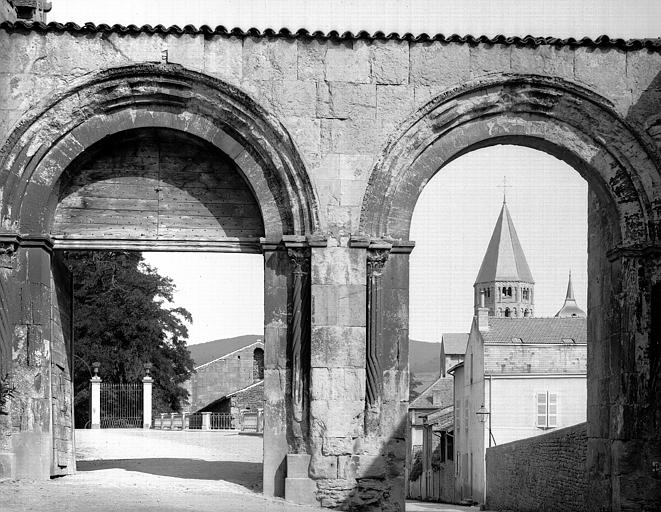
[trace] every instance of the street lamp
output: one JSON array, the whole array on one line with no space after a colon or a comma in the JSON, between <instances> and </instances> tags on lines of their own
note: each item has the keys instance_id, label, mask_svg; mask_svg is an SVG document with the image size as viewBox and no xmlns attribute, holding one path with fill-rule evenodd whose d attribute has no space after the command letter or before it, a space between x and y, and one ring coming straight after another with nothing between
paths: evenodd
<instances>
[{"instance_id":1,"label":"street lamp","mask_svg":"<svg viewBox=\"0 0 661 512\"><path fill-rule=\"evenodd\" d=\"M493 435L491 429L491 412L487 410L483 403L480 408L476 413L478 417L479 422L483 424L487 421L487 416L489 424L488 426L489 434L489 447L491 447L491 443ZM494 442L495 445L495 439Z\"/></svg>"}]
</instances>

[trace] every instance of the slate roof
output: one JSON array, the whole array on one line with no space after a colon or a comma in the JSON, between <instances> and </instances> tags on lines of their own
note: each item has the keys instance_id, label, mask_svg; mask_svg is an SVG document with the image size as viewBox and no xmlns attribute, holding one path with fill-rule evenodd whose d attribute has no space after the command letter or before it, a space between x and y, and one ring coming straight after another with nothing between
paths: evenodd
<instances>
[{"instance_id":1,"label":"slate roof","mask_svg":"<svg viewBox=\"0 0 661 512\"><path fill-rule=\"evenodd\" d=\"M490 241L475 282L477 284L498 281L521 281L534 284L533 278L522 248L506 203L504 201Z\"/></svg>"},{"instance_id":2,"label":"slate roof","mask_svg":"<svg viewBox=\"0 0 661 512\"><path fill-rule=\"evenodd\" d=\"M415 34L407 33L401 34L394 32L388 34L378 31L371 33L364 31L353 32L349 31L341 33L335 30L326 32L320 31L311 32L303 28L294 31L287 28L277 30L269 28L262 31L256 28L243 29L238 27L230 28L220 25L214 28L207 25L198 27L189 24L182 27L176 25L168 26L160 25L152 26L147 24L140 26L132 24L127 26L118 24L113 25L88 23L81 25L71 22L65 23L51 22L47 23L20 20L13 22L7 21L0 23L0 28L8 30L30 30L46 32L115 33L136 34L140 33L161 34L188 34L221 35L243 37L260 37L307 38L345 40L367 39L372 40L402 40L418 42L427 42L432 41L462 43L474 45L479 43L513 45L523 47L536 47L546 45L557 46L614 48L629 50L647 49L661 51L661 38L625 39L603 35L593 39L588 37L579 38L534 37L530 35L509 37L504 35L498 35L494 37L452 34L447 36L439 33L432 35L425 33Z\"/></svg>"},{"instance_id":3,"label":"slate roof","mask_svg":"<svg viewBox=\"0 0 661 512\"><path fill-rule=\"evenodd\" d=\"M453 377L440 377L426 389L414 400L409 404L409 409L434 409L439 407L433 404L433 397L434 391L441 391L441 404L453 404L454 399L453 392Z\"/></svg>"},{"instance_id":4,"label":"slate roof","mask_svg":"<svg viewBox=\"0 0 661 512\"><path fill-rule=\"evenodd\" d=\"M187 347L189 350L194 363L195 368L225 356L237 350L239 350L259 341L263 341L263 336L259 335L245 335L226 339L221 339L199 344L191 345Z\"/></svg>"},{"instance_id":5,"label":"slate roof","mask_svg":"<svg viewBox=\"0 0 661 512\"><path fill-rule=\"evenodd\" d=\"M453 430L454 424L454 405L448 406L428 414L426 417L428 423L433 425L433 431L442 431Z\"/></svg>"},{"instance_id":6,"label":"slate roof","mask_svg":"<svg viewBox=\"0 0 661 512\"><path fill-rule=\"evenodd\" d=\"M219 398L214 400L196 411L197 413L201 412L205 412L208 410L213 410L215 406L219 404L223 401L227 399L237 395L245 392L255 387L261 386L262 388L264 387L264 382L262 379L243 388L227 394ZM263 393L263 388L262 392Z\"/></svg>"},{"instance_id":7,"label":"slate roof","mask_svg":"<svg viewBox=\"0 0 661 512\"><path fill-rule=\"evenodd\" d=\"M442 341L445 355L464 355L465 353L469 335L468 333L442 333Z\"/></svg>"},{"instance_id":8,"label":"slate roof","mask_svg":"<svg viewBox=\"0 0 661 512\"><path fill-rule=\"evenodd\" d=\"M559 344L563 343L563 338L572 338L576 344L587 344L587 319L578 317L566 318L517 318L489 317L489 330L481 332L485 343ZM517 337L522 340L511 341Z\"/></svg>"}]
</instances>

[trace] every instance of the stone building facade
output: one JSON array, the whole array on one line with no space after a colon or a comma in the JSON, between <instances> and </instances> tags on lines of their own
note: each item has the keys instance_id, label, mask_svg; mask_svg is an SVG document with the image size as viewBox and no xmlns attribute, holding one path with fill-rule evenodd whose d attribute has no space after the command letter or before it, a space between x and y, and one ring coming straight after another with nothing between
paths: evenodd
<instances>
[{"instance_id":1,"label":"stone building facade","mask_svg":"<svg viewBox=\"0 0 661 512\"><path fill-rule=\"evenodd\" d=\"M4 475L36 478L73 472L73 438L67 426L67 362L47 355L67 352L62 270L57 265L58 250L77 248L130 248L142 250L223 250L262 253L265 272L265 362L264 493L313 502L344 509L403 510L408 384L408 257L414 245L408 234L413 208L424 185L447 162L475 148L500 143L522 144L547 152L572 164L590 184L588 419L588 510L654 508L661 499L657 472L661 446L654 420L661 410L658 342L661 301L660 50L660 41L574 40L494 37L318 33L194 28L48 25L6 21L0 25L0 366L11 375L18 392L1 418L0 456ZM96 155L121 158L103 139L153 138L164 132L181 150L179 170L196 169L186 154L212 155L212 161L200 164L220 181L208 183L208 172L158 174L166 156L151 152L152 167L94 174ZM219 183L238 175L243 179L258 211L243 203L235 208ZM122 201L137 181L149 196ZM159 208L160 200L178 213Z\"/></svg>"},{"instance_id":2,"label":"stone building facade","mask_svg":"<svg viewBox=\"0 0 661 512\"><path fill-rule=\"evenodd\" d=\"M475 298L475 313L468 339L464 361L450 372L454 375L454 402L455 418L454 441L456 473L455 490L458 499L469 499L485 505L488 482L485 463L485 454L488 447L540 435L548 431L584 422L586 417L587 318L575 302L570 278L564 306L555 318L532 318L533 296L521 293L534 290L534 281L508 210L504 202L475 283L479 296ZM486 302L487 291L496 289L494 300ZM502 289L511 286L512 294Z\"/></svg>"},{"instance_id":3,"label":"stone building facade","mask_svg":"<svg viewBox=\"0 0 661 512\"><path fill-rule=\"evenodd\" d=\"M195 371L186 385L189 392L190 412L195 412L202 409L206 410L207 406L221 398L252 385L264 379L264 344L260 341L248 345L216 358L211 361L195 366Z\"/></svg>"}]
</instances>

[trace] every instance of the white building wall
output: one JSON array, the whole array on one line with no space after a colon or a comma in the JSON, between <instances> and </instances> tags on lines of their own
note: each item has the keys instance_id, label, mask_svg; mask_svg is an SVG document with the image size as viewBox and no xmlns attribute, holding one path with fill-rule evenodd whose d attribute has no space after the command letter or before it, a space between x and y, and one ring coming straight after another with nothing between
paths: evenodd
<instances>
[{"instance_id":1,"label":"white building wall","mask_svg":"<svg viewBox=\"0 0 661 512\"><path fill-rule=\"evenodd\" d=\"M569 376L565 374L557 376L536 377L518 376L510 378L499 376L493 378L491 417L493 434L498 445L546 433L551 429L543 429L536 426L536 393L547 391L558 395L558 407L557 428L562 428L586 421L587 387L586 375Z\"/></svg>"},{"instance_id":2,"label":"white building wall","mask_svg":"<svg viewBox=\"0 0 661 512\"><path fill-rule=\"evenodd\" d=\"M461 499L470 498L481 503L485 502L486 477L485 462L485 451L490 444L489 425L493 439L492 443L501 444L546 433L552 429L543 429L536 426L536 393L549 391L558 395L557 429L586 421L587 387L586 375L559 374L555 375L484 375L484 349L482 339L473 328L469 338L463 367L455 369L455 435L456 495ZM480 422L481 416L477 414L482 406L491 414L483 416L484 422Z\"/></svg>"}]
</instances>

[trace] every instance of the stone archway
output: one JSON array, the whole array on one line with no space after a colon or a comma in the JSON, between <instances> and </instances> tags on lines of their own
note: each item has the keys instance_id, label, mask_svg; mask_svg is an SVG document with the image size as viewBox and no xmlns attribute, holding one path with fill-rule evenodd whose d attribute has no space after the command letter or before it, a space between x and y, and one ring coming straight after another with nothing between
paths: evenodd
<instances>
[{"instance_id":1,"label":"stone archway","mask_svg":"<svg viewBox=\"0 0 661 512\"><path fill-rule=\"evenodd\" d=\"M2 368L11 371L18 390L10 412L13 422L22 426L12 433L8 474L15 477L42 478L72 472L72 424L55 425L51 418L52 403L51 388L57 384L46 379L53 340L62 338L61 326L54 318L59 312L54 248L116 248L261 252L264 256L265 304L265 358L264 493L284 496L285 456L290 450L290 386L280 387L286 381L291 354L288 348L289 326L288 307L309 308L309 304L292 304L293 270L286 247L305 245L305 235L318 230L318 202L295 145L280 122L236 87L178 66L144 64L107 70L75 81L70 88L31 110L0 150L0 163L2 268L0 282L0 324L8 334L2 341ZM259 210L264 236L253 229L250 237L213 235L211 239L179 240L175 246L167 237L120 235L66 236L53 232L54 216L61 199L63 177L85 157L133 132L153 138L154 132L171 134L172 140L209 147L227 157L228 165L243 178ZM14 347L13 360L5 350L4 343ZM299 293L299 302L310 298ZM299 259L310 258L304 251Z\"/></svg>"},{"instance_id":2,"label":"stone archway","mask_svg":"<svg viewBox=\"0 0 661 512\"><path fill-rule=\"evenodd\" d=\"M47 234L46 218L40 215L38 205L49 201L52 187L69 163L86 149L105 137L124 130L147 127L180 130L209 141L235 161L259 202L265 222L266 237L276 239L284 234L297 235L314 232L318 225L318 209L315 195L295 146L283 126L270 114L237 88L202 74L187 70L177 65L158 65L143 64L106 70L90 78L85 77L47 103L35 108L9 137L0 152L0 182L3 186L1 215L4 229L18 233Z\"/></svg>"},{"instance_id":3,"label":"stone archway","mask_svg":"<svg viewBox=\"0 0 661 512\"><path fill-rule=\"evenodd\" d=\"M655 395L658 368L652 320L660 312L653 302L654 283L659 281L659 248L655 230L659 223L658 205L661 193L661 181L652 141L632 127L616 113L608 101L570 82L533 76L508 76L479 80L448 91L418 110L389 140L371 172L362 206L361 233L395 247L407 245L412 214L418 197L426 183L449 162L474 149L502 143L523 145L549 153L569 163L588 181L590 192L588 363L588 503L590 510L618 510L656 503L654 493L642 498L636 489L656 486L656 463L661 457L657 423L660 407ZM381 280L386 284L408 268L407 254L390 254ZM381 292L386 295L395 292L408 299L408 288L400 282L398 287L389 285Z\"/></svg>"}]
</instances>

